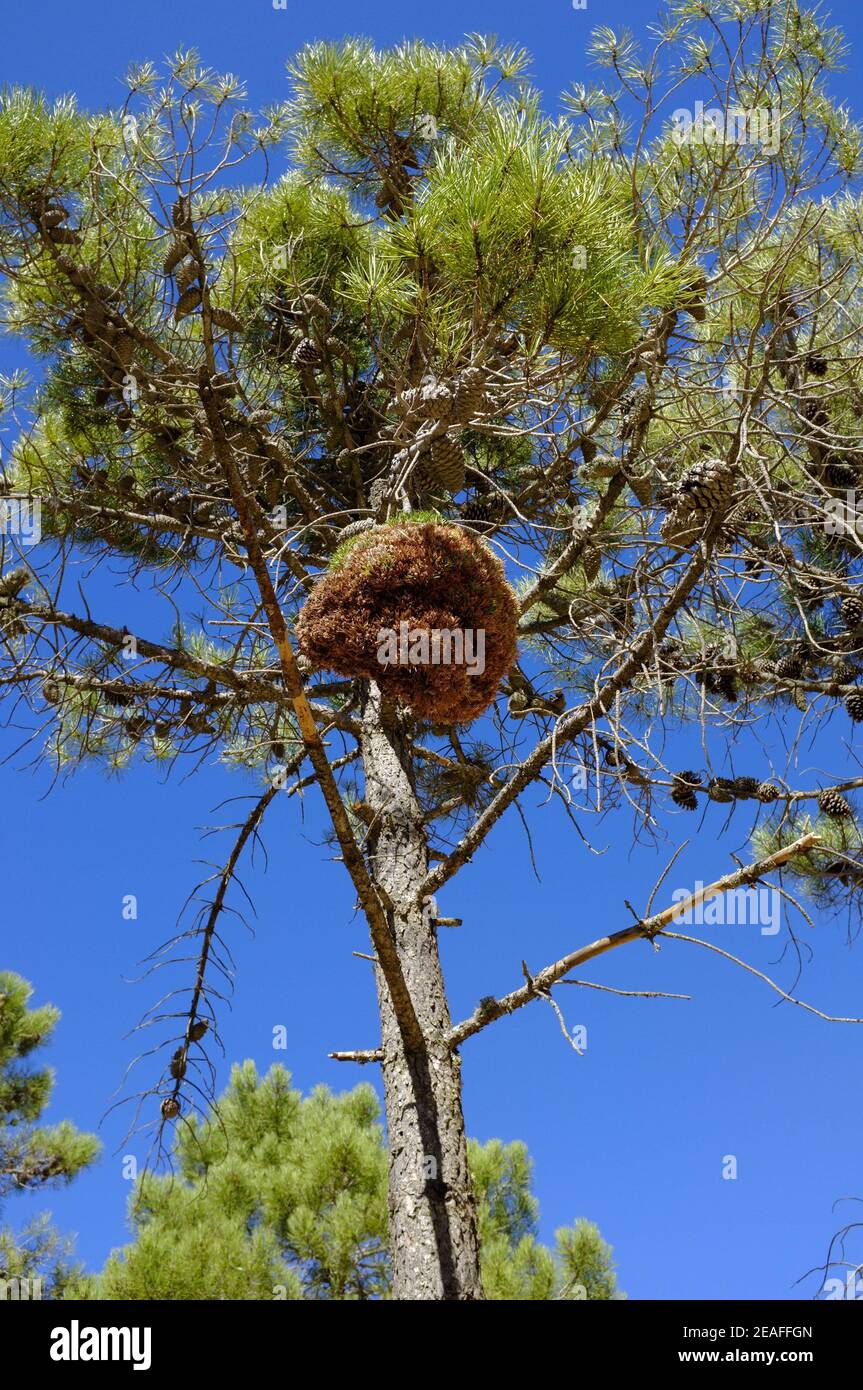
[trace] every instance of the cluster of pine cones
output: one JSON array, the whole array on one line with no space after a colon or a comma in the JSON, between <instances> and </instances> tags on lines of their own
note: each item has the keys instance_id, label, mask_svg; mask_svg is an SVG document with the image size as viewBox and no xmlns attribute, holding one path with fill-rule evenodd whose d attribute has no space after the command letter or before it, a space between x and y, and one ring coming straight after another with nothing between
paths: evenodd
<instances>
[{"instance_id":1,"label":"cluster of pine cones","mask_svg":"<svg viewBox=\"0 0 863 1390\"><path fill-rule=\"evenodd\" d=\"M701 774L693 771L681 771L674 774L672 779L671 800L680 808L689 811L697 811L698 804L697 793L702 790L709 799L722 804L728 804L737 800L753 799L767 805L776 801L781 793L775 784L745 775L732 778L714 777L704 786ZM830 819L845 820L853 818L853 810L850 804L840 792L832 788L821 790L818 799L818 806L821 813Z\"/></svg>"},{"instance_id":2,"label":"cluster of pine cones","mask_svg":"<svg viewBox=\"0 0 863 1390\"><path fill-rule=\"evenodd\" d=\"M179 719L165 718L154 718L146 713L134 713L123 720L123 728L128 737L136 742L150 732L155 739L167 739L173 735L180 738L195 736L212 736L218 731L203 710L196 710L186 714ZM109 699L108 703L115 702Z\"/></svg>"},{"instance_id":3,"label":"cluster of pine cones","mask_svg":"<svg viewBox=\"0 0 863 1390\"><path fill-rule=\"evenodd\" d=\"M773 783L744 775L735 778L715 777L709 780L705 787L700 773L692 771L682 771L674 774L672 780L671 799L678 806L688 811L695 811L698 805L697 792L704 791L708 798L716 802L726 804L736 800L753 799L765 804L773 803L780 797L780 791Z\"/></svg>"},{"instance_id":4,"label":"cluster of pine cones","mask_svg":"<svg viewBox=\"0 0 863 1390\"><path fill-rule=\"evenodd\" d=\"M460 370L450 385L430 375L418 386L403 391L390 402L388 408L412 429L425 422L444 422L449 426L445 431L437 434L420 460L420 478L429 491L456 495L465 486L465 456L458 429L484 408L485 400L485 374L479 367L468 366Z\"/></svg>"}]
</instances>

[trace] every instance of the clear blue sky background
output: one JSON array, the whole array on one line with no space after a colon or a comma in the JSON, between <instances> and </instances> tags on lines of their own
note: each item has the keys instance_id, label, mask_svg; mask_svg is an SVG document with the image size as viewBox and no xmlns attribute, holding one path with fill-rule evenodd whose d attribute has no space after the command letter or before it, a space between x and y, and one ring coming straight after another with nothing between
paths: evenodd
<instances>
[{"instance_id":1,"label":"clear blue sky background","mask_svg":"<svg viewBox=\"0 0 863 1390\"><path fill-rule=\"evenodd\" d=\"M477 1138L523 1138L533 1154L544 1237L579 1214L595 1219L616 1250L622 1286L635 1298L811 1297L813 1284L793 1290L794 1279L822 1258L839 1219L830 1210L837 1196L863 1192L862 1034L781 1004L761 983L707 952L668 942L659 954L639 943L596 963L584 977L621 988L692 993L692 1002L629 1000L576 988L559 992L570 1021L588 1026L588 1052L580 1059L565 1045L550 1009L532 1007L488 1030L463 1049L468 1130ZM158 977L135 985L136 963L164 939L197 875L193 860L214 855L215 841L201 842L197 827L231 819L216 804L251 789L251 782L213 765L187 781L140 767L114 782L89 769L54 790L25 754L0 767L4 802L1 966L18 970L64 1012L49 1057L59 1076L50 1116L97 1128L137 1046L123 1036L163 986ZM528 48L549 107L573 80L590 75L583 52L591 24L646 26L655 9L650 0L590 0L588 11L574 12L569 1L447 0L414 11L386 0L272 8L269 0L152 1L142 6L49 0L4 8L0 80L32 84L55 96L71 89L91 109L115 104L126 65L195 44L208 64L242 75L256 104L277 100L285 91L285 62L303 42L363 32L384 45L410 34L449 43L469 31L495 32ZM350 954L367 946L344 873L328 863L317 794L300 806L284 801L268 824L269 867L250 876L258 913L254 940L239 925L230 930L237 966L237 991L221 1019L228 1061L252 1057L261 1070L282 1059L304 1090L324 1080L337 1089L377 1077L327 1061L328 1050L376 1044L376 1018L368 964ZM535 968L629 920L622 897L641 905L672 845L697 828L696 818L667 817L668 847L629 850L630 826L625 813L592 831L602 856L590 855L538 793L528 798L542 882L535 882L519 820L512 816L440 901L446 912L465 918L462 930L442 933L454 1017L471 1012L478 997L517 986L522 956ZM78 1250L92 1269L126 1236L122 1155L146 1152L141 1139L124 1143L123 1111L103 1123L104 1155L98 1167L49 1201L61 1226L78 1232ZM848 947L844 923L819 919L801 989L804 998L838 1015L861 1015L860 952ZM672 888L722 873L745 844L748 825L741 809L722 839L723 809L714 807L672 876ZM751 927L715 928L718 942L790 983L793 963L776 964L779 942ZM797 786L817 785L820 769L843 773L848 722L841 718L794 775ZM104 574L97 586L104 619L126 621L128 593L120 575ZM856 0L841 0L832 11L860 52L863 22ZM121 899L132 892L140 899L138 921L122 920ZM853 104L856 59L835 85ZM288 1029L288 1053L272 1052L272 1028ZM702 763L694 743L680 742L680 764ZM151 611L145 635L161 636L168 619ZM723 1181L722 1160L736 1154L740 1177ZM5 1213L18 1223L33 1204L19 1198ZM5 730L0 754L10 755L17 740ZM736 770L761 772L761 754ZM7 342L0 362L17 360Z\"/></svg>"}]
</instances>

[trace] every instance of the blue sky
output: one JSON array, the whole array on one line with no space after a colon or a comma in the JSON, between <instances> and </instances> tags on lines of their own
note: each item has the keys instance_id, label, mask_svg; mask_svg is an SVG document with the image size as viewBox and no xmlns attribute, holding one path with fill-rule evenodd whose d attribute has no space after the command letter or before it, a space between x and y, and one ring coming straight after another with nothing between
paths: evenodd
<instances>
[{"instance_id":1,"label":"blue sky","mask_svg":"<svg viewBox=\"0 0 863 1390\"><path fill-rule=\"evenodd\" d=\"M592 1218L615 1247L623 1289L639 1298L807 1297L815 1286L792 1287L798 1276L821 1259L840 1218L830 1210L837 1196L863 1192L861 1108L856 1088L863 1062L863 1032L825 1022L778 1001L761 982L708 953L675 942L657 952L639 943L607 956L582 975L615 988L691 993L692 1002L630 999L574 988L559 993L570 1023L587 1025L588 1047L582 1058L565 1045L551 1010L534 1005L464 1046L465 1105L472 1136L525 1139L534 1159L544 1238L579 1214ZM139 961L170 934L179 908L200 873L193 861L219 855L198 829L235 818L220 802L252 791L252 781L213 765L188 780L140 766L114 781L89 768L55 788L7 729L0 736L0 784L4 794L2 967L17 969L64 1012L49 1058L59 1076L50 1118L68 1117L96 1129L138 1045L124 1036L164 986L158 977L135 984ZM37 7L11 6L4 15L0 81L32 84L55 96L70 89L91 109L116 103L127 65L194 44L208 64L243 76L253 103L272 102L285 92L285 62L303 42L363 32L382 45L410 35L455 42L467 31L493 32L527 47L549 107L571 81L590 75L583 52L591 24L645 26L654 4L607 0L576 12L566 0L527 5L446 0L411 13L387 0L274 9L268 1L126 5L48 0ZM269 865L245 876L258 908L254 938L237 923L229 931L237 968L236 993L220 1018L228 1062L251 1056L262 1070L284 1060L303 1090L323 1080L339 1089L376 1076L327 1061L328 1050L376 1044L376 1016L368 964L350 954L367 948L346 877L328 861L318 796L310 791L302 805L284 800L267 823ZM539 792L527 796L542 882L536 883L518 817L510 817L439 901L465 925L442 936L454 1018L470 1013L479 997L518 986L522 957L534 968L629 921L622 898L641 904L676 842L697 829L696 818L667 818L668 845L630 850L630 826L624 813L590 832L601 855L589 854ZM49 1202L61 1226L78 1232L78 1250L92 1269L125 1237L123 1155L146 1152L141 1139L124 1142L123 1110L103 1121L104 1155L98 1167L47 1201L10 1203L5 1215L15 1221ZM817 919L816 930L799 929L814 950L799 987L803 997L831 1014L860 1015L860 961L841 922ZM728 870L730 852L745 853L748 822L739 810L724 837L722 808L713 807L670 881L683 886ZM782 947L753 927L715 928L718 943L789 984L794 962L776 963ZM797 786L816 785L820 770L843 772L845 724L825 734L794 775ZM122 574L103 574L97 590L107 622L128 611ZM863 19L853 0L842 0L831 11L860 51ZM272 1052L272 1029L287 1026L288 1053ZM854 62L835 88L854 102ZM122 919L123 896L139 897L138 921ZM721 1164L729 1153L738 1157L738 1178L725 1182ZM698 758L694 743L679 739L680 766ZM7 342L0 361L16 360Z\"/></svg>"}]
</instances>

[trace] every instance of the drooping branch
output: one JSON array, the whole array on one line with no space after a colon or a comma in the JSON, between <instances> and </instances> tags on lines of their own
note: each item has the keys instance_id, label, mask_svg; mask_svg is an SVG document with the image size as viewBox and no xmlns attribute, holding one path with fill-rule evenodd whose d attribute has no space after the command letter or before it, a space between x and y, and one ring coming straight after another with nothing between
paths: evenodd
<instances>
[{"instance_id":1,"label":"drooping branch","mask_svg":"<svg viewBox=\"0 0 863 1390\"><path fill-rule=\"evenodd\" d=\"M210 662L197 657L190 651L154 642L130 632L127 628L118 628L47 605L18 601L15 609L19 615L37 619L47 627L52 626L120 648L126 644L139 656L171 670L176 670L224 686L237 695L251 700L263 700L280 704L286 703L284 691L280 685L267 679L257 671L239 671L229 665Z\"/></svg>"}]
</instances>

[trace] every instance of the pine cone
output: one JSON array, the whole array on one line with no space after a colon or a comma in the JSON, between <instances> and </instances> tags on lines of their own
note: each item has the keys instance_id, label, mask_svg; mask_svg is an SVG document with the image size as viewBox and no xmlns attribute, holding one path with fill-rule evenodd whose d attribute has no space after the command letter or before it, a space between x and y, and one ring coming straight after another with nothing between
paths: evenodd
<instances>
[{"instance_id":1,"label":"pine cone","mask_svg":"<svg viewBox=\"0 0 863 1390\"><path fill-rule=\"evenodd\" d=\"M705 524L704 518L698 511L693 509L688 499L680 499L668 512L660 528L660 533L666 544L681 548L685 548L692 544L700 536Z\"/></svg>"},{"instance_id":2,"label":"pine cone","mask_svg":"<svg viewBox=\"0 0 863 1390\"><path fill-rule=\"evenodd\" d=\"M459 442L448 435L443 435L433 441L428 453L423 460L422 473L430 485L441 487L454 495L463 489L465 478L465 463L464 452Z\"/></svg>"},{"instance_id":3,"label":"pine cone","mask_svg":"<svg viewBox=\"0 0 863 1390\"><path fill-rule=\"evenodd\" d=\"M700 788L702 784L702 779L699 773L692 771L681 771L673 775L672 782L671 798L674 803L683 809L694 812L698 806L695 788Z\"/></svg>"},{"instance_id":4,"label":"pine cone","mask_svg":"<svg viewBox=\"0 0 863 1390\"><path fill-rule=\"evenodd\" d=\"M292 312L300 315L304 314L309 317L326 321L331 318L331 312L324 302L314 294L305 293L292 304Z\"/></svg>"},{"instance_id":5,"label":"pine cone","mask_svg":"<svg viewBox=\"0 0 863 1390\"><path fill-rule=\"evenodd\" d=\"M768 804L775 802L778 798L780 794L779 789L773 784L767 781L763 781L758 784L756 791L756 797L761 803Z\"/></svg>"},{"instance_id":6,"label":"pine cone","mask_svg":"<svg viewBox=\"0 0 863 1390\"><path fill-rule=\"evenodd\" d=\"M705 513L719 513L725 511L732 499L734 490L735 469L721 458L705 458L697 461L688 471L680 485L679 494L681 498L686 498L696 510Z\"/></svg>"},{"instance_id":7,"label":"pine cone","mask_svg":"<svg viewBox=\"0 0 863 1390\"><path fill-rule=\"evenodd\" d=\"M826 816L832 819L849 819L853 814L851 806L842 794L833 789L825 789L819 794L818 801L819 810Z\"/></svg>"},{"instance_id":8,"label":"pine cone","mask_svg":"<svg viewBox=\"0 0 863 1390\"><path fill-rule=\"evenodd\" d=\"M283 321L278 321L273 327L268 339L269 344L278 358L285 358L291 355L296 341L295 331L291 325Z\"/></svg>"},{"instance_id":9,"label":"pine cone","mask_svg":"<svg viewBox=\"0 0 863 1390\"><path fill-rule=\"evenodd\" d=\"M677 772L673 774L673 781L692 787L701 787L703 780L701 774L695 771L687 770Z\"/></svg>"},{"instance_id":10,"label":"pine cone","mask_svg":"<svg viewBox=\"0 0 863 1390\"><path fill-rule=\"evenodd\" d=\"M863 722L863 691L855 692L846 697L844 704L846 710L853 722Z\"/></svg>"},{"instance_id":11,"label":"pine cone","mask_svg":"<svg viewBox=\"0 0 863 1390\"><path fill-rule=\"evenodd\" d=\"M621 440L626 442L638 429L647 425L651 419L653 402L652 392L648 386L640 386L623 398L620 403L623 419L620 431Z\"/></svg>"},{"instance_id":12,"label":"pine cone","mask_svg":"<svg viewBox=\"0 0 863 1390\"><path fill-rule=\"evenodd\" d=\"M49 230L57 227L66 221L68 214L66 210L62 205L56 204L48 204L44 209L40 217L40 223L43 229Z\"/></svg>"},{"instance_id":13,"label":"pine cone","mask_svg":"<svg viewBox=\"0 0 863 1390\"><path fill-rule=\"evenodd\" d=\"M312 367L318 365L320 361L320 354L314 341L309 338L302 338L293 350L292 361L295 366L302 367Z\"/></svg>"},{"instance_id":14,"label":"pine cone","mask_svg":"<svg viewBox=\"0 0 863 1390\"><path fill-rule=\"evenodd\" d=\"M863 623L863 599L856 596L849 596L842 600L840 608L841 619L847 630L853 631Z\"/></svg>"},{"instance_id":15,"label":"pine cone","mask_svg":"<svg viewBox=\"0 0 863 1390\"><path fill-rule=\"evenodd\" d=\"M753 685L759 683L763 678L764 673L762 666L756 661L744 660L739 663L737 670L739 678L744 685Z\"/></svg>"},{"instance_id":16,"label":"pine cone","mask_svg":"<svg viewBox=\"0 0 863 1390\"><path fill-rule=\"evenodd\" d=\"M736 667L728 667L713 674L712 680L705 682L706 687L710 693L718 694L727 702L734 703L738 696Z\"/></svg>"},{"instance_id":17,"label":"pine cone","mask_svg":"<svg viewBox=\"0 0 863 1390\"><path fill-rule=\"evenodd\" d=\"M21 565L4 573L0 579L0 596L7 598L15 598L30 580L31 576L29 570Z\"/></svg>"},{"instance_id":18,"label":"pine cone","mask_svg":"<svg viewBox=\"0 0 863 1390\"><path fill-rule=\"evenodd\" d=\"M191 198L186 195L182 195L172 204L172 223L175 228L183 230L190 230L192 225L191 212Z\"/></svg>"},{"instance_id":19,"label":"pine cone","mask_svg":"<svg viewBox=\"0 0 863 1390\"><path fill-rule=\"evenodd\" d=\"M187 247L184 239L175 236L170 242L168 250L164 259L162 268L165 276L171 275L175 268L187 253Z\"/></svg>"},{"instance_id":20,"label":"pine cone","mask_svg":"<svg viewBox=\"0 0 863 1390\"><path fill-rule=\"evenodd\" d=\"M653 481L650 474L630 474L627 479L629 486L640 506L647 507L651 504L653 495Z\"/></svg>"},{"instance_id":21,"label":"pine cone","mask_svg":"<svg viewBox=\"0 0 863 1390\"><path fill-rule=\"evenodd\" d=\"M174 276L178 291L182 294L200 279L200 267L194 255L187 255L177 265Z\"/></svg>"},{"instance_id":22,"label":"pine cone","mask_svg":"<svg viewBox=\"0 0 863 1390\"><path fill-rule=\"evenodd\" d=\"M104 692L104 700L110 707L119 709L127 707L134 702L134 697L130 692L121 690L108 690Z\"/></svg>"},{"instance_id":23,"label":"pine cone","mask_svg":"<svg viewBox=\"0 0 863 1390\"><path fill-rule=\"evenodd\" d=\"M853 464L836 455L832 455L826 463L823 470L822 479L827 487L837 489L845 489L854 487L858 480L858 470Z\"/></svg>"},{"instance_id":24,"label":"pine cone","mask_svg":"<svg viewBox=\"0 0 863 1390\"><path fill-rule=\"evenodd\" d=\"M759 783L757 778L743 775L735 778L734 783L735 796L740 799L756 798L758 794Z\"/></svg>"},{"instance_id":25,"label":"pine cone","mask_svg":"<svg viewBox=\"0 0 863 1390\"><path fill-rule=\"evenodd\" d=\"M185 1048L181 1046L175 1052L172 1057L169 1069L171 1077L177 1080L182 1080L186 1073L187 1067L186 1053Z\"/></svg>"},{"instance_id":26,"label":"pine cone","mask_svg":"<svg viewBox=\"0 0 863 1390\"><path fill-rule=\"evenodd\" d=\"M211 309L211 321L218 327L230 332L236 333L241 331L243 326L241 320L231 311L225 308L215 307Z\"/></svg>"},{"instance_id":27,"label":"pine cone","mask_svg":"<svg viewBox=\"0 0 863 1390\"><path fill-rule=\"evenodd\" d=\"M599 547L592 545L586 545L582 552L580 562L585 576L589 582L593 582L597 577L601 568L602 555Z\"/></svg>"},{"instance_id":28,"label":"pine cone","mask_svg":"<svg viewBox=\"0 0 863 1390\"><path fill-rule=\"evenodd\" d=\"M733 780L723 777L715 777L708 784L707 793L710 798L716 802L724 804L731 802L735 799L735 785Z\"/></svg>"},{"instance_id":29,"label":"pine cone","mask_svg":"<svg viewBox=\"0 0 863 1390\"><path fill-rule=\"evenodd\" d=\"M682 645L678 639L671 637L662 641L657 650L659 660L663 675L669 673L673 675L678 675L679 662L683 651Z\"/></svg>"},{"instance_id":30,"label":"pine cone","mask_svg":"<svg viewBox=\"0 0 863 1390\"><path fill-rule=\"evenodd\" d=\"M830 669L830 680L840 685L850 684L857 680L858 674L857 668L849 662L838 659L831 662Z\"/></svg>"},{"instance_id":31,"label":"pine cone","mask_svg":"<svg viewBox=\"0 0 863 1390\"><path fill-rule=\"evenodd\" d=\"M374 479L370 485L368 495L370 508L377 514L379 512L390 492L391 484L387 477Z\"/></svg>"},{"instance_id":32,"label":"pine cone","mask_svg":"<svg viewBox=\"0 0 863 1390\"><path fill-rule=\"evenodd\" d=\"M79 244L82 239L82 234L80 230L57 225L51 232L51 240L56 244Z\"/></svg>"},{"instance_id":33,"label":"pine cone","mask_svg":"<svg viewBox=\"0 0 863 1390\"><path fill-rule=\"evenodd\" d=\"M135 341L129 334L121 333L115 340L112 345L113 354L124 369L130 367L135 351Z\"/></svg>"},{"instance_id":34,"label":"pine cone","mask_svg":"<svg viewBox=\"0 0 863 1390\"><path fill-rule=\"evenodd\" d=\"M810 353L806 359L806 367L808 372L813 375L820 377L826 375L828 368L828 364L826 359L818 353Z\"/></svg>"},{"instance_id":35,"label":"pine cone","mask_svg":"<svg viewBox=\"0 0 863 1390\"><path fill-rule=\"evenodd\" d=\"M387 409L403 417L433 420L445 418L451 413L453 401L452 391L444 384L433 380L428 380L423 385L403 391L389 402Z\"/></svg>"},{"instance_id":36,"label":"pine cone","mask_svg":"<svg viewBox=\"0 0 863 1390\"><path fill-rule=\"evenodd\" d=\"M484 374L480 368L471 366L464 369L456 378L452 404L454 418L459 421L467 421L481 409L484 397Z\"/></svg>"},{"instance_id":37,"label":"pine cone","mask_svg":"<svg viewBox=\"0 0 863 1390\"><path fill-rule=\"evenodd\" d=\"M671 798L674 803L682 809L693 812L697 810L698 804L696 793L691 789L682 785L673 785L671 793Z\"/></svg>"},{"instance_id":38,"label":"pine cone","mask_svg":"<svg viewBox=\"0 0 863 1390\"><path fill-rule=\"evenodd\" d=\"M348 361L350 358L350 348L340 339L334 336L330 336L326 338L326 348L329 355L343 361Z\"/></svg>"},{"instance_id":39,"label":"pine cone","mask_svg":"<svg viewBox=\"0 0 863 1390\"><path fill-rule=\"evenodd\" d=\"M339 531L339 545L354 535L359 534L374 527L375 523L372 518L364 518L351 523Z\"/></svg>"},{"instance_id":40,"label":"pine cone","mask_svg":"<svg viewBox=\"0 0 863 1390\"><path fill-rule=\"evenodd\" d=\"M175 307L174 314L175 320L179 321L191 313L200 306L202 298L201 289L197 286L193 286L185 291L180 297Z\"/></svg>"},{"instance_id":41,"label":"pine cone","mask_svg":"<svg viewBox=\"0 0 863 1390\"><path fill-rule=\"evenodd\" d=\"M174 1097L167 1097L162 1101L160 1109L163 1119L168 1120L175 1119L180 1113L180 1102Z\"/></svg>"},{"instance_id":42,"label":"pine cone","mask_svg":"<svg viewBox=\"0 0 863 1390\"><path fill-rule=\"evenodd\" d=\"M445 417L450 411L452 407L452 394L447 386L443 383L432 381L421 386L418 391L415 406L416 412L424 419L440 419Z\"/></svg>"},{"instance_id":43,"label":"pine cone","mask_svg":"<svg viewBox=\"0 0 863 1390\"><path fill-rule=\"evenodd\" d=\"M775 673L777 677L784 679L796 679L803 674L804 662L799 651L795 650L780 658L775 665Z\"/></svg>"},{"instance_id":44,"label":"pine cone","mask_svg":"<svg viewBox=\"0 0 863 1390\"><path fill-rule=\"evenodd\" d=\"M461 513L462 520L469 524L482 526L494 524L502 519L502 512L499 500L493 497L475 497L463 505Z\"/></svg>"}]
</instances>

